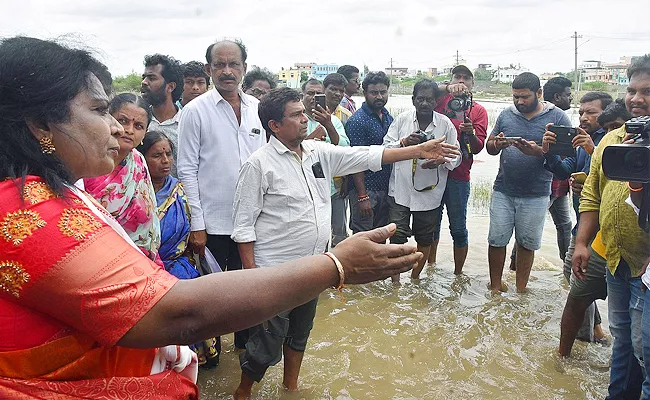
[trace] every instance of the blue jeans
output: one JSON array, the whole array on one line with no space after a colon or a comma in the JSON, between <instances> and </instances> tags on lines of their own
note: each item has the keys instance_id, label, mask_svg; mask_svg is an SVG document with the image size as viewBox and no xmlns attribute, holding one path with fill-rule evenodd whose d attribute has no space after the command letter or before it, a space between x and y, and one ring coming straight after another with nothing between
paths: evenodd
<instances>
[{"instance_id":1,"label":"blue jeans","mask_svg":"<svg viewBox=\"0 0 650 400\"><path fill-rule=\"evenodd\" d=\"M549 211L555 224L557 237L558 248L561 260L564 260L571 240L572 221L571 220L571 207L569 203L569 195L565 195L558 197L551 196L550 201Z\"/></svg>"},{"instance_id":2,"label":"blue jeans","mask_svg":"<svg viewBox=\"0 0 650 400\"><path fill-rule=\"evenodd\" d=\"M645 377L642 388L643 390L643 399L650 399L650 306L648 308L644 307L642 321L642 334L643 350L642 349L645 371ZM649 289L644 292L644 301L648 301L650 305L650 289Z\"/></svg>"},{"instance_id":3,"label":"blue jeans","mask_svg":"<svg viewBox=\"0 0 650 400\"><path fill-rule=\"evenodd\" d=\"M465 248L468 244L468 231L466 226L467 208L470 192L470 182L448 178L441 205L443 209L446 207L449 223L449 227L455 248ZM440 212L435 227L433 238L434 241L438 241L440 237L441 224L442 218L442 212Z\"/></svg>"},{"instance_id":4,"label":"blue jeans","mask_svg":"<svg viewBox=\"0 0 650 400\"><path fill-rule=\"evenodd\" d=\"M610 380L607 399L639 399L642 383L644 379L642 356L642 318L644 301L641 290L641 277L632 278L629 267L625 260L621 259L613 276L608 268L606 277L607 283L610 331L614 339L612 349ZM643 398L648 398L646 393Z\"/></svg>"}]
</instances>

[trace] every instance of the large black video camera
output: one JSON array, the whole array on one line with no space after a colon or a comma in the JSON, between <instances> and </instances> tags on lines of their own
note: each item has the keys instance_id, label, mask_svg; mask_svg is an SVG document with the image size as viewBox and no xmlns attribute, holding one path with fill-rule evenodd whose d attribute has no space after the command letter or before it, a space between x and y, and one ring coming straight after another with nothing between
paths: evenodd
<instances>
[{"instance_id":1,"label":"large black video camera","mask_svg":"<svg viewBox=\"0 0 650 400\"><path fill-rule=\"evenodd\" d=\"M650 232L650 116L635 117L624 124L628 134L635 134L634 143L613 145L608 146L604 149L602 163L603 172L609 179L622 181L635 182L643 182L643 190L641 203L638 220L639 226L646 232Z\"/></svg>"},{"instance_id":2,"label":"large black video camera","mask_svg":"<svg viewBox=\"0 0 650 400\"><path fill-rule=\"evenodd\" d=\"M607 146L603 151L602 166L604 174L611 180L639 182L650 183L650 116L644 116L631 119L625 123L626 133L635 135L633 144L620 144Z\"/></svg>"}]
</instances>

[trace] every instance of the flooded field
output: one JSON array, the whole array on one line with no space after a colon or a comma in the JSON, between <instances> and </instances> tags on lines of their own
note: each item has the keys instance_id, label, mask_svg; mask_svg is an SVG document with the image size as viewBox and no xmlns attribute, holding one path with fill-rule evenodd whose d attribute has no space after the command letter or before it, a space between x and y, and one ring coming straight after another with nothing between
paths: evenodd
<instances>
[{"instance_id":1,"label":"flooded field","mask_svg":"<svg viewBox=\"0 0 650 400\"><path fill-rule=\"evenodd\" d=\"M470 238L469 253L463 276L453 275L452 245L445 216L436 267L426 267L421 282L411 282L407 273L402 275L402 286L394 286L388 281L347 288L344 304L332 290L320 296L315 324L304 360L300 378L301 392L289 394L282 389L282 363L270 368L264 380L254 388L254 398L265 399L602 399L606 394L610 348L576 341L571 360L557 360L556 351L559 340L559 323L567 291L556 246L555 228L549 215L545 226L543 247L536 255L528 294L509 293L493 295L488 292L487 236L489 221L487 213L491 185L498 168L498 158L482 152L472 170L473 184L468 223ZM224 338L224 350L219 368L199 374L202 399L228 399L238 384L241 371L230 335ZM491 118L509 103L485 103ZM409 96L390 97L389 105L403 102L408 107ZM505 272L503 277L512 289L515 285L513 273ZM598 302L606 328L607 303Z\"/></svg>"}]
</instances>

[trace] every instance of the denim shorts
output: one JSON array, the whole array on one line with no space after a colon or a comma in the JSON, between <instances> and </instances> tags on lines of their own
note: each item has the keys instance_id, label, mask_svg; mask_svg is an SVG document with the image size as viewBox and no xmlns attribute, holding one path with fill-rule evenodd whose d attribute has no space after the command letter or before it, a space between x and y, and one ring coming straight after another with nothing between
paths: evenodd
<instances>
[{"instance_id":1,"label":"denim shorts","mask_svg":"<svg viewBox=\"0 0 650 400\"><path fill-rule=\"evenodd\" d=\"M488 244L493 247L506 247L510 240L514 229L516 241L527 250L537 250L541 248L543 229L550 196L534 197L513 197L500 192L493 191L490 206L490 221L488 237Z\"/></svg>"}]
</instances>

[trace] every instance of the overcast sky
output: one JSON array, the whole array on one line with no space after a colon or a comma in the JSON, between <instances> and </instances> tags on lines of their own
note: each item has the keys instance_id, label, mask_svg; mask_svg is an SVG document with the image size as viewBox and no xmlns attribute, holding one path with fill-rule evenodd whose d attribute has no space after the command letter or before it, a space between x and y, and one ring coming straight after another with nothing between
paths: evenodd
<instances>
[{"instance_id":1,"label":"overcast sky","mask_svg":"<svg viewBox=\"0 0 650 400\"><path fill-rule=\"evenodd\" d=\"M389 66L392 57L394 66L425 70L429 68L453 64L457 50L473 69L479 62L502 66L517 62L537 73L572 70L574 63L574 40L569 37L576 31L581 35L578 62L594 59L615 63L620 56L650 53L650 0L470 0L323 1L259 0L202 0L192 1L166 0L144 1L120 0L105 1L91 0L0 0L1 19L0 38L20 34L42 38L57 38L64 34L69 42L95 49L114 75L122 75L134 71L141 74L144 55L158 52L171 55L183 62L197 60L204 62L205 49L213 40L228 37L240 37L249 49L248 65L265 66L274 71L302 62L368 65L371 70L379 70Z\"/></svg>"}]
</instances>

